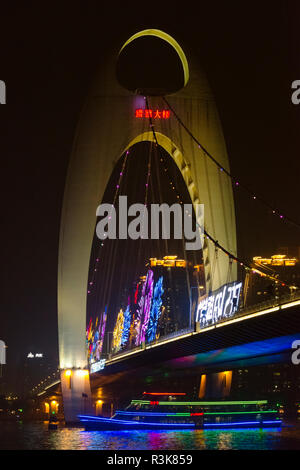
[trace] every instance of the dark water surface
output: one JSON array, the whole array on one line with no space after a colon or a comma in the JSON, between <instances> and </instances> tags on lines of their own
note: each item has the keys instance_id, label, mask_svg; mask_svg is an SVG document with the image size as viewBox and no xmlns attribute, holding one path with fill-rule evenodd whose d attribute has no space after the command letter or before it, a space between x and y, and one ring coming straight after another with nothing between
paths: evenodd
<instances>
[{"instance_id":1,"label":"dark water surface","mask_svg":"<svg viewBox=\"0 0 300 470\"><path fill-rule=\"evenodd\" d=\"M98 431L86 432L81 428L67 428L62 426L55 430L49 431L46 423L29 423L0 421L0 449L10 450L15 449L38 450L138 450L189 450L196 449L216 450L259 450L300 449L300 423L284 427L280 430L273 428L268 429L202 430L192 431L188 430L180 431L122 431L102 432Z\"/></svg>"}]
</instances>

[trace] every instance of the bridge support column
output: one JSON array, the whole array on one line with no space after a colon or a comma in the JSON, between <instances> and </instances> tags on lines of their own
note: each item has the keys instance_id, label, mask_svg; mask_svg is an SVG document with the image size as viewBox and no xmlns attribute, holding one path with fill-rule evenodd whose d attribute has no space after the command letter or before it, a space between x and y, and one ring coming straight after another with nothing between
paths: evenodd
<instances>
[{"instance_id":1,"label":"bridge support column","mask_svg":"<svg viewBox=\"0 0 300 470\"><path fill-rule=\"evenodd\" d=\"M231 387L232 379L232 371L224 371L220 372L207 374L202 374L201 377L199 389L199 393L198 397L202 399L205 398L226 398L230 396Z\"/></svg>"},{"instance_id":2,"label":"bridge support column","mask_svg":"<svg viewBox=\"0 0 300 470\"><path fill-rule=\"evenodd\" d=\"M61 386L63 402L64 414L66 424L79 424L78 414L90 414L92 410L90 381L89 376L89 371L85 369L61 369Z\"/></svg>"}]
</instances>

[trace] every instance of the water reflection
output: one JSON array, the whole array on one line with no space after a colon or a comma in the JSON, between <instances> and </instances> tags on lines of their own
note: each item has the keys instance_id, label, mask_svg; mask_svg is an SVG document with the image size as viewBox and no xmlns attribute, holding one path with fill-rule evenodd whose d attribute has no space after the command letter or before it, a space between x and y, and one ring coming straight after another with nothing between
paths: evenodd
<instances>
[{"instance_id":1,"label":"water reflection","mask_svg":"<svg viewBox=\"0 0 300 470\"><path fill-rule=\"evenodd\" d=\"M300 424L280 429L273 429L198 430L168 431L124 431L98 432L100 431L86 432L80 428L69 428L61 427L57 430L49 431L46 423L1 422L0 431L0 449L38 449L79 450L127 450L150 450L165 449L170 450L217 449L221 450L240 449L262 450L273 449L300 449Z\"/></svg>"}]
</instances>

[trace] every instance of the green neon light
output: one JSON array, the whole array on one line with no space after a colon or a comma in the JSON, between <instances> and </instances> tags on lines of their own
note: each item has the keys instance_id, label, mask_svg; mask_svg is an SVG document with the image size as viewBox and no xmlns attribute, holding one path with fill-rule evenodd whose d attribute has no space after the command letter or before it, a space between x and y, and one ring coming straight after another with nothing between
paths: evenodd
<instances>
[{"instance_id":1,"label":"green neon light","mask_svg":"<svg viewBox=\"0 0 300 470\"><path fill-rule=\"evenodd\" d=\"M219 405L223 406L230 405L254 405L268 404L267 400L257 400L255 401L231 401L223 402L225 401L205 402L204 401L198 402L186 402L182 401L178 402L160 401L159 400L158 405L169 406L202 406ZM132 400L131 404L150 404L150 401L138 400Z\"/></svg>"}]
</instances>

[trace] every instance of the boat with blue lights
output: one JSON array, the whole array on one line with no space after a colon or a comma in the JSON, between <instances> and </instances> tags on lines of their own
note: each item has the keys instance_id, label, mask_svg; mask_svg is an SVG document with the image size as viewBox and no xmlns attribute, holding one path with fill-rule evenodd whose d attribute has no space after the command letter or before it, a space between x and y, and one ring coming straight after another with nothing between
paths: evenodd
<instances>
[{"instance_id":1,"label":"boat with blue lights","mask_svg":"<svg viewBox=\"0 0 300 470\"><path fill-rule=\"evenodd\" d=\"M279 416L279 410L271 407L267 400L205 401L187 401L184 393L150 393L144 392L143 397L132 401L124 410L117 410L110 419L102 416L80 415L79 417L86 430L162 430L228 428L271 427L280 427L282 422Z\"/></svg>"}]
</instances>

